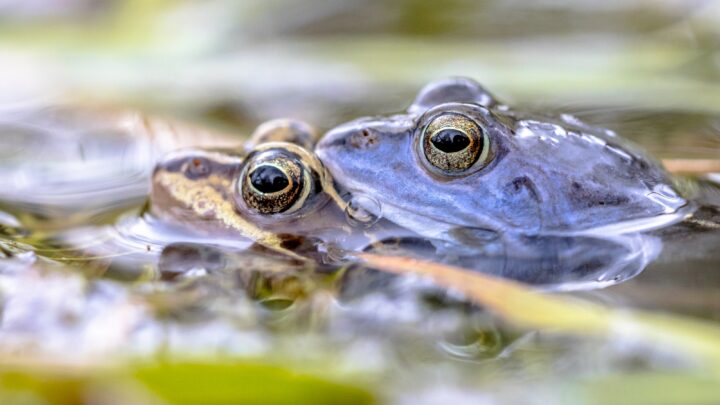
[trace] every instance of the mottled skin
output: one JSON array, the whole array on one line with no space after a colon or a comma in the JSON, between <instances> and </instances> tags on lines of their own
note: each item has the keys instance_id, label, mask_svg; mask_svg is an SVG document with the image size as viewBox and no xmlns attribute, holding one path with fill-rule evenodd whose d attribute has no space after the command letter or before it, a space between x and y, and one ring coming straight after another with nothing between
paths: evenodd
<instances>
[{"instance_id":1,"label":"mottled skin","mask_svg":"<svg viewBox=\"0 0 720 405\"><path fill-rule=\"evenodd\" d=\"M455 240L464 239L474 232L481 237L494 234L555 235L619 233L631 230L647 229L680 220L689 203L676 193L662 167L635 147L610 131L588 127L569 116L557 118L539 117L514 111L501 104L475 81L463 78L453 78L432 83L425 87L405 114L357 119L331 130L317 145L316 154L330 171L338 186L352 193L362 193L379 202L385 218L425 235ZM418 145L424 129L433 118L445 113L457 113L472 120L484 130L488 137L491 157L486 164L476 165L464 172L449 175L430 167Z\"/></svg>"},{"instance_id":2,"label":"mottled skin","mask_svg":"<svg viewBox=\"0 0 720 405\"><path fill-rule=\"evenodd\" d=\"M197 233L203 233L216 237L239 237L249 239L271 247L283 246L289 239L281 234L314 235L321 234L324 229L335 228L338 221L343 219L342 209L331 200L340 198L334 193L324 168L314 156L297 145L281 142L265 143L245 157L226 152L195 150L180 151L170 155L156 167L153 175L150 208L150 214L172 223L181 225ZM299 209L291 213L263 214L255 211L247 205L239 191L238 183L242 178L243 169L259 151L276 151L298 157L314 170L315 187Z\"/></svg>"},{"instance_id":3,"label":"mottled skin","mask_svg":"<svg viewBox=\"0 0 720 405\"><path fill-rule=\"evenodd\" d=\"M378 224L370 229L356 225L346 219L345 208L346 204L336 192L330 175L316 156L303 146L310 146L314 137L309 126L300 122L287 120L274 120L259 127L244 148L217 150L189 149L172 153L156 166L153 174L149 208L149 215L175 227L179 227L209 240L226 240L251 241L284 253L294 250L301 244L327 242L344 249L355 250L387 237L402 237L412 233L389 223ZM277 197L259 193L250 186L250 172L266 163L291 175L291 186L298 186L297 192Z\"/></svg>"}]
</instances>

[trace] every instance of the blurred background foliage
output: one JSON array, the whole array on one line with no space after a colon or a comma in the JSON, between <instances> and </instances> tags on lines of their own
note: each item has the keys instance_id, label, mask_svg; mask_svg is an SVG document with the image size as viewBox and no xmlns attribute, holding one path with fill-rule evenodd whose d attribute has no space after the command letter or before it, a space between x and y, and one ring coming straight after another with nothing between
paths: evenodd
<instances>
[{"instance_id":1,"label":"blurred background foliage","mask_svg":"<svg viewBox=\"0 0 720 405\"><path fill-rule=\"evenodd\" d=\"M70 97L134 105L246 127L275 116L298 116L325 128L354 115L402 110L419 86L434 78L459 74L472 76L510 102L549 104L576 109L615 106L635 106L716 112L720 105L720 57L717 52L720 41L720 5L715 1L643 0L576 1L538 0L525 1L421 0L382 1L326 0L287 1L175 0L69 0L65 2L2 0L0 6L0 64L4 67L2 100L15 101Z\"/></svg>"}]
</instances>

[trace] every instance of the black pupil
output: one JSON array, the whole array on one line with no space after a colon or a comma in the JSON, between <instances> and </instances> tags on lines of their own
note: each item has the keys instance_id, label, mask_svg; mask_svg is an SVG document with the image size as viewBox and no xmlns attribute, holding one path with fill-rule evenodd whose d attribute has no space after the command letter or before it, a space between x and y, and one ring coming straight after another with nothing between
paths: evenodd
<instances>
[{"instance_id":1,"label":"black pupil","mask_svg":"<svg viewBox=\"0 0 720 405\"><path fill-rule=\"evenodd\" d=\"M271 193L280 191L284 189L289 185L289 181L286 175L279 168L272 166L260 166L253 171L250 175L250 181L254 188L263 193Z\"/></svg>"},{"instance_id":2,"label":"black pupil","mask_svg":"<svg viewBox=\"0 0 720 405\"><path fill-rule=\"evenodd\" d=\"M431 138L431 141L436 148L444 152L449 153L458 152L463 150L469 146L470 140L466 134L456 129L443 129Z\"/></svg>"}]
</instances>

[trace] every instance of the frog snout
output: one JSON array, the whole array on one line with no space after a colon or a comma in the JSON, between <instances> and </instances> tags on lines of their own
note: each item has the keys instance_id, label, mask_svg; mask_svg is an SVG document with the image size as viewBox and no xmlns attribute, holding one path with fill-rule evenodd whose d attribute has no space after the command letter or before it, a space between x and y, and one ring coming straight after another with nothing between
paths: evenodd
<instances>
[{"instance_id":1,"label":"frog snout","mask_svg":"<svg viewBox=\"0 0 720 405\"><path fill-rule=\"evenodd\" d=\"M373 148L379 146L379 134L372 129L359 127L354 125L346 125L331 130L319 143L316 150L319 156L327 155L329 153L350 152L354 152Z\"/></svg>"}]
</instances>

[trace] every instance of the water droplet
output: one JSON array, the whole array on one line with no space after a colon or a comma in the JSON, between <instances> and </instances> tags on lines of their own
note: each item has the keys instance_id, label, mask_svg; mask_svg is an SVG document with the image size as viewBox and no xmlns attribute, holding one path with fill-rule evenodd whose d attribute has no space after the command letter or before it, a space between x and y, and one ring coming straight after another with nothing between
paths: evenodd
<instances>
[{"instance_id":1,"label":"water droplet","mask_svg":"<svg viewBox=\"0 0 720 405\"><path fill-rule=\"evenodd\" d=\"M560 139L567 137L568 133L563 127L550 123L532 120L524 120L517 123L516 136L523 138L536 138L541 141L555 144L559 143Z\"/></svg>"},{"instance_id":2,"label":"water droplet","mask_svg":"<svg viewBox=\"0 0 720 405\"><path fill-rule=\"evenodd\" d=\"M669 185L663 184L658 184L653 187L652 192L647 194L647 198L653 201L664 208L664 213L672 213L677 211L678 209L687 204L687 201L675 192Z\"/></svg>"},{"instance_id":3,"label":"water droplet","mask_svg":"<svg viewBox=\"0 0 720 405\"><path fill-rule=\"evenodd\" d=\"M360 194L352 196L348 202L345 211L347 221L352 227L369 228L378 222L382 214L381 204L376 200L368 196Z\"/></svg>"},{"instance_id":4,"label":"water droplet","mask_svg":"<svg viewBox=\"0 0 720 405\"><path fill-rule=\"evenodd\" d=\"M347 260L347 251L344 250L332 244L321 243L317 245L318 252L320 255L320 261L325 264L334 264L343 262Z\"/></svg>"}]
</instances>

